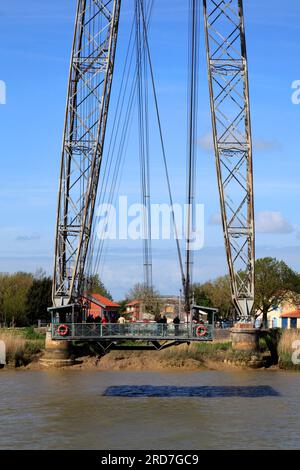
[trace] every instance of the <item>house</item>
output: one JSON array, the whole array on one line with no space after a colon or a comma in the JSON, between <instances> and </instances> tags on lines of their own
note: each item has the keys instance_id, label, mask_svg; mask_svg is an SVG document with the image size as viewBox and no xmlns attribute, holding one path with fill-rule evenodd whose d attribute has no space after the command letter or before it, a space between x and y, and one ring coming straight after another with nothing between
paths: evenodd
<instances>
[{"instance_id":1,"label":"house","mask_svg":"<svg viewBox=\"0 0 300 470\"><path fill-rule=\"evenodd\" d=\"M281 314L281 326L282 328L293 329L300 329L300 310L296 309L298 310L293 310L285 312Z\"/></svg>"},{"instance_id":2,"label":"house","mask_svg":"<svg viewBox=\"0 0 300 470\"><path fill-rule=\"evenodd\" d=\"M182 322L186 322L189 321L189 314L186 319L184 311L184 306L183 302L179 297L175 296L170 296L165 295L160 297L159 313L163 316L167 317L168 322L172 322L175 316L179 315ZM154 320L154 314L149 313L145 313L144 309L144 305L142 301L138 300L132 300L125 305L126 313L130 319L135 318L135 321L148 321ZM198 309L198 317L200 312L201 317L212 318L212 314L218 313L217 309L195 306L196 309Z\"/></svg>"},{"instance_id":3,"label":"house","mask_svg":"<svg viewBox=\"0 0 300 470\"><path fill-rule=\"evenodd\" d=\"M300 328L300 297L296 295L295 300L286 300L282 302L277 306L274 306L272 310L268 313L268 327L271 328L285 328L283 329ZM258 318L258 323L262 320L262 314Z\"/></svg>"},{"instance_id":4,"label":"house","mask_svg":"<svg viewBox=\"0 0 300 470\"><path fill-rule=\"evenodd\" d=\"M281 328L288 328L286 329L295 328L300 328L300 296L295 294L293 300L288 300L283 302L279 307L280 312Z\"/></svg>"},{"instance_id":5,"label":"house","mask_svg":"<svg viewBox=\"0 0 300 470\"><path fill-rule=\"evenodd\" d=\"M132 317L134 317L137 321L150 320L154 320L154 315L144 311L144 303L139 300L132 300L126 304L126 313ZM161 300L160 311L161 315L166 315L169 320L173 319L178 313L178 297L170 296L162 296L160 300Z\"/></svg>"},{"instance_id":6,"label":"house","mask_svg":"<svg viewBox=\"0 0 300 470\"><path fill-rule=\"evenodd\" d=\"M136 321L142 320L141 315L141 302L138 300L133 300L129 302L128 302L125 307L126 307L126 313L131 319L135 318Z\"/></svg>"},{"instance_id":7,"label":"house","mask_svg":"<svg viewBox=\"0 0 300 470\"><path fill-rule=\"evenodd\" d=\"M166 317L174 318L179 312L179 298L175 296L170 295L168 296L164 295L166 296L161 296L162 307L161 310L161 314L168 316Z\"/></svg>"},{"instance_id":8,"label":"house","mask_svg":"<svg viewBox=\"0 0 300 470\"><path fill-rule=\"evenodd\" d=\"M116 321L119 315L120 308L119 304L97 293L93 293L91 294L87 294L86 296L90 302L89 314L94 320L99 318L99 320L105 316L108 318L109 322L113 322Z\"/></svg>"}]
</instances>

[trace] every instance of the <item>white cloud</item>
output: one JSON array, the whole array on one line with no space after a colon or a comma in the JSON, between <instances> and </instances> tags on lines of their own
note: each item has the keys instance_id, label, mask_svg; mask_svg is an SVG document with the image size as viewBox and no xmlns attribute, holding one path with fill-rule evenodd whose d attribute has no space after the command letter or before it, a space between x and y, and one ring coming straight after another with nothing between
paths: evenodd
<instances>
[{"instance_id":1,"label":"white cloud","mask_svg":"<svg viewBox=\"0 0 300 470\"><path fill-rule=\"evenodd\" d=\"M264 211L256 213L256 231L260 233L276 233L281 234L294 232L294 228L284 217L281 212Z\"/></svg>"},{"instance_id":2,"label":"white cloud","mask_svg":"<svg viewBox=\"0 0 300 470\"><path fill-rule=\"evenodd\" d=\"M280 149L282 147L281 144L278 140L274 139L269 139L271 140L260 138L258 138L253 140L253 149L256 151L271 151ZM204 134L198 139L198 144L200 148L206 151L213 151L214 149L213 141L213 137L211 132L208 132Z\"/></svg>"},{"instance_id":3,"label":"white cloud","mask_svg":"<svg viewBox=\"0 0 300 470\"><path fill-rule=\"evenodd\" d=\"M274 139L270 140L264 139L260 138L262 139L255 139L253 140L253 144L254 150L261 151L268 151L277 150L281 149L282 145L281 144L278 140Z\"/></svg>"},{"instance_id":4,"label":"white cloud","mask_svg":"<svg viewBox=\"0 0 300 470\"><path fill-rule=\"evenodd\" d=\"M295 228L285 219L281 212L265 211L255 213L255 219L256 231L259 233L263 233L286 234L294 232ZM214 226L218 226L222 224L221 215L217 213L210 215L209 224Z\"/></svg>"},{"instance_id":5,"label":"white cloud","mask_svg":"<svg viewBox=\"0 0 300 470\"><path fill-rule=\"evenodd\" d=\"M27 241L40 240L41 236L39 233L34 233L30 235L20 235L15 239L18 241Z\"/></svg>"}]
</instances>

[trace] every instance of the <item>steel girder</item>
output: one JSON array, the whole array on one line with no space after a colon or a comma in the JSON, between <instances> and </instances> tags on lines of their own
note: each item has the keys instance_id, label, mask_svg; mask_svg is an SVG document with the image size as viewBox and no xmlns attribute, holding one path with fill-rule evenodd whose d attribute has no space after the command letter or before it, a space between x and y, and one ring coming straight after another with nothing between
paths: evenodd
<instances>
[{"instance_id":1,"label":"steel girder","mask_svg":"<svg viewBox=\"0 0 300 470\"><path fill-rule=\"evenodd\" d=\"M249 321L253 305L254 297L254 217L253 192L252 148L250 118L248 77L247 60L242 0L203 0L207 55L207 60L211 107L214 145L221 207L223 229L230 276L232 296L235 306L242 319Z\"/></svg>"},{"instance_id":2,"label":"steel girder","mask_svg":"<svg viewBox=\"0 0 300 470\"><path fill-rule=\"evenodd\" d=\"M57 218L53 291L53 305L58 306L66 305L80 296L83 283L84 268L91 234L91 230L103 150L115 57L121 0L78 0L77 10L69 79L63 140Z\"/></svg>"}]
</instances>

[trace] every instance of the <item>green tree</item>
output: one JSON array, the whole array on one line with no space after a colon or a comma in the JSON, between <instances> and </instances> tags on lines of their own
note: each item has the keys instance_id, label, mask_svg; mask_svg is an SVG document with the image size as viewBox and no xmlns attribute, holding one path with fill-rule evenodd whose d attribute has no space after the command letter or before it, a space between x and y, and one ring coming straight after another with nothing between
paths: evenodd
<instances>
[{"instance_id":1,"label":"green tree","mask_svg":"<svg viewBox=\"0 0 300 470\"><path fill-rule=\"evenodd\" d=\"M5 273L0 273L0 323L2 324L6 324L6 317L4 307L4 298L5 292L7 288L8 284L9 274Z\"/></svg>"},{"instance_id":2,"label":"green tree","mask_svg":"<svg viewBox=\"0 0 300 470\"><path fill-rule=\"evenodd\" d=\"M18 326L22 326L27 323L26 308L26 301L29 289L31 288L33 281L33 275L28 273L18 272L11 275L10 274L2 275L1 282L0 295L1 317L3 323L8 324L15 324Z\"/></svg>"},{"instance_id":3,"label":"green tree","mask_svg":"<svg viewBox=\"0 0 300 470\"><path fill-rule=\"evenodd\" d=\"M203 284L194 284L192 288L194 295L196 304L204 306L218 308L219 310L219 314L222 318L226 318L230 316L232 312L232 304L230 287L229 276L227 275L216 278L215 280L209 281Z\"/></svg>"},{"instance_id":4,"label":"green tree","mask_svg":"<svg viewBox=\"0 0 300 470\"><path fill-rule=\"evenodd\" d=\"M204 284L195 284L192 286L192 290L194 298L196 304L200 306L211 307L213 307L211 298L210 297L210 290L212 283L208 282Z\"/></svg>"},{"instance_id":5,"label":"green tree","mask_svg":"<svg viewBox=\"0 0 300 470\"><path fill-rule=\"evenodd\" d=\"M106 288L103 283L100 279L98 274L94 275L92 275L88 277L88 290L92 293L96 293L102 295L107 298L111 300L113 300L112 296L108 290Z\"/></svg>"},{"instance_id":6,"label":"green tree","mask_svg":"<svg viewBox=\"0 0 300 470\"><path fill-rule=\"evenodd\" d=\"M52 280L50 277L46 277L44 273L42 274L44 275L35 277L31 286L28 292L26 302L26 315L29 323L32 325L36 324L38 320L42 320L49 321L49 314L47 310L52 304Z\"/></svg>"},{"instance_id":7,"label":"green tree","mask_svg":"<svg viewBox=\"0 0 300 470\"><path fill-rule=\"evenodd\" d=\"M279 261L275 258L268 257L266 258L258 259L255 264L255 299L254 310L257 316L262 313L263 315L263 323L264 327L268 326L267 314L274 309L284 300L293 300L294 296L300 293L300 275L293 270L283 261Z\"/></svg>"}]
</instances>

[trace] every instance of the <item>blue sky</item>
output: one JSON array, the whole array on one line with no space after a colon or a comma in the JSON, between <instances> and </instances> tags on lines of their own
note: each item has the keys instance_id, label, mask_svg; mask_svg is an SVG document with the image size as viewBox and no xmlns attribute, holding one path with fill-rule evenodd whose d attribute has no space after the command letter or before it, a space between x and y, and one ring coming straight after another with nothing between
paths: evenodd
<instances>
[{"instance_id":1,"label":"blue sky","mask_svg":"<svg viewBox=\"0 0 300 470\"><path fill-rule=\"evenodd\" d=\"M0 8L0 79L7 84L7 104L0 106L0 148L1 160L0 183L0 271L35 271L39 266L51 273L53 258L53 250L60 152L69 61L76 0L2 0ZM257 256L275 256L285 260L296 269L300 270L300 218L298 204L300 195L299 126L300 106L292 105L292 81L300 80L299 29L300 5L298 0L289 0L289 7L284 9L280 0L244 0L248 52L254 158L255 204L257 226ZM182 202L185 196L186 115L187 34L187 0L161 0L155 2L151 27L150 40L168 157L175 201ZM214 158L210 143L211 128L203 31L202 27L201 44L197 181L197 202L205 204L205 247L195 255L195 280L205 280L226 272L226 268L221 227L216 223L219 207ZM141 243L113 241L107 245L107 254L100 273L108 287L116 298L120 297L137 281L142 280ZM153 266L155 284L164 293L177 293L180 284L175 249L169 242L154 243ZM119 194L129 194L130 200L140 202L136 121L133 122ZM132 0L123 0L112 104L122 69L122 60L127 43L132 11ZM153 138L152 161L152 193L154 202L168 202L157 138Z\"/></svg>"}]
</instances>

